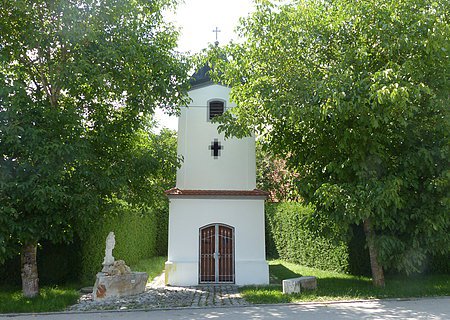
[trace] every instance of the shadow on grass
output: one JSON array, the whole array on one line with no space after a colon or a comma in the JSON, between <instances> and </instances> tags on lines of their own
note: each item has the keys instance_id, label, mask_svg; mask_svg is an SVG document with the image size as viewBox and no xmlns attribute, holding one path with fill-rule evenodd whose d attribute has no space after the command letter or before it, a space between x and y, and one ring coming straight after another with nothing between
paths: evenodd
<instances>
[{"instance_id":1,"label":"shadow on grass","mask_svg":"<svg viewBox=\"0 0 450 320\"><path fill-rule=\"evenodd\" d=\"M360 279L338 278L331 277L329 278L324 278L318 279L318 286L317 290L313 294L311 291L310 295L314 295L316 297L328 297L344 299L364 299L373 297L377 293L375 288L373 287L372 282L368 279Z\"/></svg>"},{"instance_id":2,"label":"shadow on grass","mask_svg":"<svg viewBox=\"0 0 450 320\"><path fill-rule=\"evenodd\" d=\"M281 264L276 264L272 265L269 265L269 272L271 276L272 280L271 283L281 284L282 280L286 279L293 278L301 277L302 275L298 273L294 272L285 266Z\"/></svg>"}]
</instances>

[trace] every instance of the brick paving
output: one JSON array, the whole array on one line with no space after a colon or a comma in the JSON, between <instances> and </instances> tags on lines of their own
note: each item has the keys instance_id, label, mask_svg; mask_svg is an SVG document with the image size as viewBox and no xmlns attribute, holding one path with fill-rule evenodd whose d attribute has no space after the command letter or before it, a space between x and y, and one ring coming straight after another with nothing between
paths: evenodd
<instances>
[{"instance_id":1,"label":"brick paving","mask_svg":"<svg viewBox=\"0 0 450 320\"><path fill-rule=\"evenodd\" d=\"M141 294L124 298L113 298L100 302L92 300L92 294L86 294L82 296L77 304L70 307L68 310L73 311L110 310L153 309L169 308L192 307L215 307L230 306L249 305L249 303L242 298L238 290L238 287L234 285L211 285L184 287L165 287L163 283L164 275L161 275L148 284L145 292Z\"/></svg>"}]
</instances>

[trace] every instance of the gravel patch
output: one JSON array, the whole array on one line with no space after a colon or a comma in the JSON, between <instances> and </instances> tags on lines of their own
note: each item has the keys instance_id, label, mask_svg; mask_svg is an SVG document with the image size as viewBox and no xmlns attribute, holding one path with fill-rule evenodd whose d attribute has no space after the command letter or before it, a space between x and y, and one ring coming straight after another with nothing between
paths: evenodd
<instances>
[{"instance_id":1,"label":"gravel patch","mask_svg":"<svg viewBox=\"0 0 450 320\"><path fill-rule=\"evenodd\" d=\"M233 285L182 287L163 287L159 282L156 286L154 282L147 287L145 292L138 295L121 298L112 298L101 301L94 301L91 293L82 295L77 304L68 308L69 311L117 310L146 309L176 308L185 307L212 307L225 306L248 305L250 304L240 296L237 286Z\"/></svg>"}]
</instances>

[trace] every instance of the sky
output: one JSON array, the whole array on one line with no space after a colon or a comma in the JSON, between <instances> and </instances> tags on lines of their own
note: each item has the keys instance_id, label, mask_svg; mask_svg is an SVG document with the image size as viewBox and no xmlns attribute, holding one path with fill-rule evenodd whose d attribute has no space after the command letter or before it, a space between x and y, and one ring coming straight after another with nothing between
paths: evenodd
<instances>
[{"instance_id":1,"label":"sky","mask_svg":"<svg viewBox=\"0 0 450 320\"><path fill-rule=\"evenodd\" d=\"M181 28L181 35L179 41L178 49L183 52L190 51L194 54L207 47L208 43L214 43L216 34L212 31L217 27L220 31L218 34L218 39L220 43L226 43L233 39L238 39L233 32L238 23L239 18L243 16L247 16L253 7L252 0L184 0L184 3L180 3L175 13L166 15L168 20L174 22L176 26Z\"/></svg>"},{"instance_id":2,"label":"sky","mask_svg":"<svg viewBox=\"0 0 450 320\"><path fill-rule=\"evenodd\" d=\"M182 52L188 52L192 54L199 52L210 44L215 42L216 38L216 33L212 31L217 28L221 31L217 33L219 44L225 44L232 40L238 40L237 34L234 31L239 22L239 18L247 16L253 9L253 0L184 0L184 3L180 3L175 13L165 13L166 19L174 23L176 27L180 29L180 35L177 49ZM177 131L177 118L165 115L161 110L157 110L156 114L156 118L162 127L167 127Z\"/></svg>"}]
</instances>

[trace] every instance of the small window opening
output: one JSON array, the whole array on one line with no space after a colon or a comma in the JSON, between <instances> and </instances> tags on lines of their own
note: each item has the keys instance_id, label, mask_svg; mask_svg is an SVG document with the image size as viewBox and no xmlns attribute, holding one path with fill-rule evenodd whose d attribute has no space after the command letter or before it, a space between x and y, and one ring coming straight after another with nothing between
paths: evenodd
<instances>
[{"instance_id":1,"label":"small window opening","mask_svg":"<svg viewBox=\"0 0 450 320\"><path fill-rule=\"evenodd\" d=\"M223 114L224 112L224 102L222 101L211 101L209 104L209 115L208 119L210 120L217 116L219 116Z\"/></svg>"}]
</instances>

